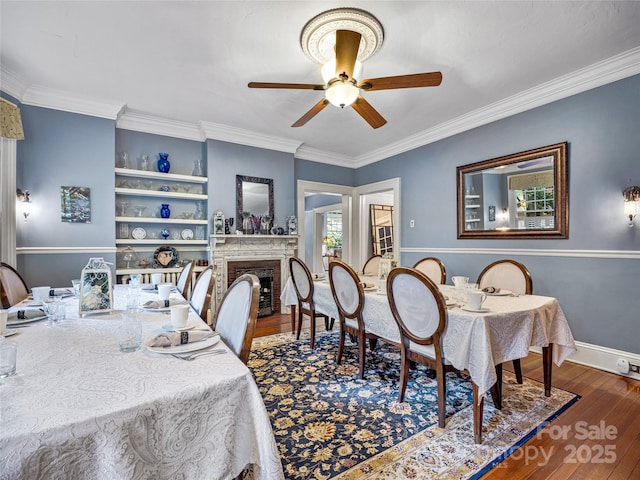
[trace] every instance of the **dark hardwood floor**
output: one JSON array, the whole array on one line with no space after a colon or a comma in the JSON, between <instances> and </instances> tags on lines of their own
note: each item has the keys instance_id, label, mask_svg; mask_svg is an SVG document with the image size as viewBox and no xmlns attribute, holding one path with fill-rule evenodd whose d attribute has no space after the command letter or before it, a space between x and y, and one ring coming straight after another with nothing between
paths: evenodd
<instances>
[{"instance_id":1,"label":"dark hardwood floor","mask_svg":"<svg viewBox=\"0 0 640 480\"><path fill-rule=\"evenodd\" d=\"M553 368L553 386L579 394L582 398L519 449L513 455L483 476L483 480L514 479L528 479L581 480L586 479L609 480L640 479L640 382L613 374L566 361L562 366ZM258 319L255 336L262 336L291 331L290 315L276 315ZM540 355L532 353L522 361L523 376L543 382L542 364ZM509 370L510 361L504 368Z\"/></svg>"}]
</instances>

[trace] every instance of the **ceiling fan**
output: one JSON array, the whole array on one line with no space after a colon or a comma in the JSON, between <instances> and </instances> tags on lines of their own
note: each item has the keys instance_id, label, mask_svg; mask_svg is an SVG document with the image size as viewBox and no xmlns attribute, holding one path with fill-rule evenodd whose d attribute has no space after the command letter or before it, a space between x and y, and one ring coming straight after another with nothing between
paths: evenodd
<instances>
[{"instance_id":1,"label":"ceiling fan","mask_svg":"<svg viewBox=\"0 0 640 480\"><path fill-rule=\"evenodd\" d=\"M361 80L362 64L357 59L360 46L361 34L357 32L348 30L335 30L335 59L328 62L322 67L323 84L249 82L248 88L301 89L325 91L325 97L317 103L291 126L299 127L304 125L326 107L329 103L342 108L350 106L372 127L376 129L388 123L380 113L362 96L361 92L407 88L438 86L442 80L442 72L434 72L384 77Z\"/></svg>"}]
</instances>

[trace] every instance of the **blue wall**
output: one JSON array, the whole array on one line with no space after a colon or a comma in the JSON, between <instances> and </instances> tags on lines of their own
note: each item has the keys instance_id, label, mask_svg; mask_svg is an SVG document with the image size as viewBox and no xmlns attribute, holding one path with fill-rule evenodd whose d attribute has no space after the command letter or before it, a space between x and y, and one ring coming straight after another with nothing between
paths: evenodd
<instances>
[{"instance_id":1,"label":"blue wall","mask_svg":"<svg viewBox=\"0 0 640 480\"><path fill-rule=\"evenodd\" d=\"M475 279L484 266L497 259L508 256L525 263L532 273L535 293L557 297L568 319L576 340L640 354L638 275L638 260L589 257L583 250L638 250L640 243L640 226L629 229L623 215L622 190L628 186L640 184L640 114L640 75L573 96L393 157L359 169L355 173L355 185L364 185L397 176L401 177L402 248L443 249L452 252L438 254L445 264L448 278L454 275L467 275ZM456 166L565 141L569 141L569 240L458 240L456 218ZM556 256L504 255L499 252L476 254L454 251L468 248L569 250L568 255ZM401 263L409 266L428 253L422 251L402 253ZM573 250L586 257L570 257ZM415 219L415 228L409 228L409 219Z\"/></svg>"},{"instance_id":2,"label":"blue wall","mask_svg":"<svg viewBox=\"0 0 640 480\"><path fill-rule=\"evenodd\" d=\"M17 187L30 191L33 208L27 222L18 222L17 247L88 247L113 248L114 230L114 164L115 130L113 121L94 117L23 105L21 109L25 138L21 143L21 153L18 158ZM101 252L97 254L38 254L18 256L18 267L24 274L29 285L69 285L71 278L77 278L90 256L99 256L110 262L114 261L114 254ZM90 188L91 204L91 224L81 224L61 222L60 186L78 186Z\"/></svg>"}]
</instances>

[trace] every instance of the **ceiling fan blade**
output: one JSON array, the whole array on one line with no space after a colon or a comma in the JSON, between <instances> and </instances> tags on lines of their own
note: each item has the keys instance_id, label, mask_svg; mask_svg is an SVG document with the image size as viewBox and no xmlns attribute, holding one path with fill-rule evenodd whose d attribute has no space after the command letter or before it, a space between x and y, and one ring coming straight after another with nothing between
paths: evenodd
<instances>
[{"instance_id":1,"label":"ceiling fan blade","mask_svg":"<svg viewBox=\"0 0 640 480\"><path fill-rule=\"evenodd\" d=\"M284 89L297 89L320 90L324 90L324 85L314 84L285 83L254 82L251 82L247 84L249 88L261 88Z\"/></svg>"},{"instance_id":2,"label":"ceiling fan blade","mask_svg":"<svg viewBox=\"0 0 640 480\"><path fill-rule=\"evenodd\" d=\"M322 110L330 103L324 97L299 119L291 127L299 127L304 125Z\"/></svg>"},{"instance_id":3,"label":"ceiling fan blade","mask_svg":"<svg viewBox=\"0 0 640 480\"><path fill-rule=\"evenodd\" d=\"M358 96L357 100L351 105L362 118L369 123L372 128L376 129L386 124L387 122L377 111L374 107L369 104L362 96Z\"/></svg>"},{"instance_id":4,"label":"ceiling fan blade","mask_svg":"<svg viewBox=\"0 0 640 480\"><path fill-rule=\"evenodd\" d=\"M422 87L439 86L442 80L442 76L441 72L431 72L427 73L413 74L369 79L360 82L359 88L368 91L394 89Z\"/></svg>"},{"instance_id":5,"label":"ceiling fan blade","mask_svg":"<svg viewBox=\"0 0 640 480\"><path fill-rule=\"evenodd\" d=\"M353 76L353 73L358 53L361 38L361 34L356 32L345 30L336 30L336 42L335 46L336 58L336 77L340 77L340 75L345 74L350 80Z\"/></svg>"}]
</instances>

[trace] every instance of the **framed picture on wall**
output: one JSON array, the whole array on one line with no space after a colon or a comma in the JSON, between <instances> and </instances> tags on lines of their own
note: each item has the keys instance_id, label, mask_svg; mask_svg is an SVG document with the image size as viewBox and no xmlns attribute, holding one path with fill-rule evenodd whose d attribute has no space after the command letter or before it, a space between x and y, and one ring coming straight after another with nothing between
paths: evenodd
<instances>
[{"instance_id":1,"label":"framed picture on wall","mask_svg":"<svg viewBox=\"0 0 640 480\"><path fill-rule=\"evenodd\" d=\"M78 223L91 223L90 187L61 186L61 219L63 222Z\"/></svg>"}]
</instances>

